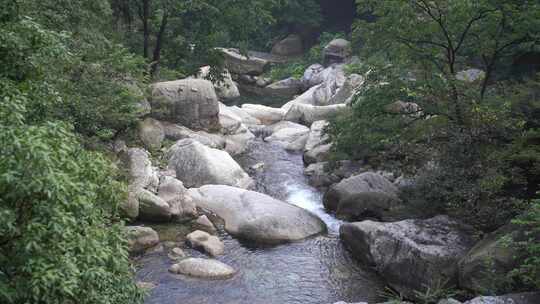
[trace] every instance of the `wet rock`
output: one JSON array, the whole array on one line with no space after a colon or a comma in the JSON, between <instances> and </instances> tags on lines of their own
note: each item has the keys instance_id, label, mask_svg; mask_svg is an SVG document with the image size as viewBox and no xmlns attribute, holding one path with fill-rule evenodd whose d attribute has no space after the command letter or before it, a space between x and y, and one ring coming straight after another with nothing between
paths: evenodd
<instances>
[{"instance_id":1,"label":"wet rock","mask_svg":"<svg viewBox=\"0 0 540 304\"><path fill-rule=\"evenodd\" d=\"M220 241L218 237L209 234L203 231L197 230L187 235L187 243L193 248L202 250L202 251L207 253L212 256L216 256L224 254L224 244Z\"/></svg>"},{"instance_id":2,"label":"wet rock","mask_svg":"<svg viewBox=\"0 0 540 304\"><path fill-rule=\"evenodd\" d=\"M457 263L474 244L474 240L471 236L472 229L444 216L438 216L427 220L408 220L390 223L367 221L343 224L340 228L340 237L355 256L368 265L373 266L389 285L408 298L414 299L416 295L414 291L424 291L428 288L441 284L446 287L452 288L457 286L457 278L458 272Z\"/></svg>"},{"instance_id":3,"label":"wet rock","mask_svg":"<svg viewBox=\"0 0 540 304\"><path fill-rule=\"evenodd\" d=\"M284 39L275 44L272 48L271 53L278 56L295 56L303 54L303 44L302 39L299 35L295 34L290 34Z\"/></svg>"},{"instance_id":4,"label":"wet rock","mask_svg":"<svg viewBox=\"0 0 540 304\"><path fill-rule=\"evenodd\" d=\"M301 208L275 199L264 194L237 188L225 186L211 185L189 190L198 207L213 212L225 221L225 230L236 237L264 243L275 243L299 240L325 231L325 225L318 217Z\"/></svg>"},{"instance_id":5,"label":"wet rock","mask_svg":"<svg viewBox=\"0 0 540 304\"><path fill-rule=\"evenodd\" d=\"M337 212L342 217L360 218L364 214L368 217L375 217L379 218L386 211L390 212L391 207L398 204L399 201L397 196L398 190L389 180L378 174L371 172L367 172L345 179L334 185L326 192L323 198L323 203L326 209Z\"/></svg>"},{"instance_id":6,"label":"wet rock","mask_svg":"<svg viewBox=\"0 0 540 304\"><path fill-rule=\"evenodd\" d=\"M199 79L185 79L173 81L156 83L152 85L152 97L151 101L152 107L152 116L160 120L176 123L192 129L219 130L219 108L218 99L213 85L210 81Z\"/></svg>"},{"instance_id":7,"label":"wet rock","mask_svg":"<svg viewBox=\"0 0 540 304\"><path fill-rule=\"evenodd\" d=\"M263 74L264 71L269 62L268 60L258 57L255 54L251 53L246 56L242 55L238 49L228 48L230 49L220 48L219 49L225 56L225 65L230 72L235 74L244 75L244 74L249 75L255 76Z\"/></svg>"},{"instance_id":8,"label":"wet rock","mask_svg":"<svg viewBox=\"0 0 540 304\"><path fill-rule=\"evenodd\" d=\"M144 282L140 281L136 283L137 287L144 290L151 290L157 287L157 285L155 283L151 282Z\"/></svg>"},{"instance_id":9,"label":"wet rock","mask_svg":"<svg viewBox=\"0 0 540 304\"><path fill-rule=\"evenodd\" d=\"M139 226L127 226L125 228L127 235L127 239L130 253L141 253L159 244L159 237L156 231L151 228L147 227Z\"/></svg>"},{"instance_id":10,"label":"wet rock","mask_svg":"<svg viewBox=\"0 0 540 304\"><path fill-rule=\"evenodd\" d=\"M210 233L215 233L217 230L213 223L210 221L206 215L202 215L197 219L195 223L197 227L201 228L200 229Z\"/></svg>"},{"instance_id":11,"label":"wet rock","mask_svg":"<svg viewBox=\"0 0 540 304\"><path fill-rule=\"evenodd\" d=\"M473 299L464 303L465 304L535 304L540 303L540 292L529 292L527 293L521 293L511 294L500 296L481 296Z\"/></svg>"},{"instance_id":12,"label":"wet rock","mask_svg":"<svg viewBox=\"0 0 540 304\"><path fill-rule=\"evenodd\" d=\"M143 143L146 148L153 151L158 150L161 148L163 140L165 139L165 133L164 128L160 122L154 119L150 118L146 118L145 120L139 123L139 137Z\"/></svg>"},{"instance_id":13,"label":"wet rock","mask_svg":"<svg viewBox=\"0 0 540 304\"><path fill-rule=\"evenodd\" d=\"M183 250L180 248L176 247L172 249L168 255L169 259L177 261L183 259L187 256Z\"/></svg>"},{"instance_id":14,"label":"wet rock","mask_svg":"<svg viewBox=\"0 0 540 304\"><path fill-rule=\"evenodd\" d=\"M350 42L344 39L335 39L328 43L325 47L323 51L324 63L325 65L329 65L335 63L341 63L351 56L352 51Z\"/></svg>"},{"instance_id":15,"label":"wet rock","mask_svg":"<svg viewBox=\"0 0 540 304\"><path fill-rule=\"evenodd\" d=\"M243 104L242 109L250 115L256 118L264 124L272 124L283 120L284 112L281 108L274 108L261 105L249 104Z\"/></svg>"},{"instance_id":16,"label":"wet rock","mask_svg":"<svg viewBox=\"0 0 540 304\"><path fill-rule=\"evenodd\" d=\"M176 274L182 274L195 277L210 279L224 279L232 277L235 273L235 270L231 267L219 261L211 259L191 258L187 258L176 264L170 267L169 271Z\"/></svg>"},{"instance_id":17,"label":"wet rock","mask_svg":"<svg viewBox=\"0 0 540 304\"><path fill-rule=\"evenodd\" d=\"M209 184L226 185L234 186L242 188L247 188L252 184L252 180L232 158L227 152L214 149L205 146L196 141L189 139L185 139L177 142L167 153L168 168L174 170L178 178L183 181L184 185L189 188L194 187L198 187Z\"/></svg>"},{"instance_id":18,"label":"wet rock","mask_svg":"<svg viewBox=\"0 0 540 304\"><path fill-rule=\"evenodd\" d=\"M265 164L261 162L262 163L258 163L250 167L250 169L251 169L255 171L260 171L264 170Z\"/></svg>"}]
</instances>

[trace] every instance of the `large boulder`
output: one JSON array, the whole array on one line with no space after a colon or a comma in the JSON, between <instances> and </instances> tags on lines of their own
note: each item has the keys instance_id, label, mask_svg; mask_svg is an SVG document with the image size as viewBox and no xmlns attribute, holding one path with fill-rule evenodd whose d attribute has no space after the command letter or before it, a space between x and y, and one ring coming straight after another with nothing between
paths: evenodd
<instances>
[{"instance_id":1,"label":"large boulder","mask_svg":"<svg viewBox=\"0 0 540 304\"><path fill-rule=\"evenodd\" d=\"M328 43L323 50L324 65L329 65L335 63L341 63L345 62L345 60L351 56L352 51L350 42L344 39L338 38L340 39L335 39Z\"/></svg>"},{"instance_id":2,"label":"large boulder","mask_svg":"<svg viewBox=\"0 0 540 304\"><path fill-rule=\"evenodd\" d=\"M257 119L264 124L272 124L278 122L282 120L285 114L284 110L278 108L274 108L262 105L252 104L243 104L242 109L248 114Z\"/></svg>"},{"instance_id":3,"label":"large boulder","mask_svg":"<svg viewBox=\"0 0 540 304\"><path fill-rule=\"evenodd\" d=\"M336 212L338 217L350 220L361 220L367 218L374 218L382 220L392 220L400 215L402 204L398 197L398 189L394 184L380 174L371 172L367 172L347 178L336 184L330 187L323 197L323 203L326 209Z\"/></svg>"},{"instance_id":4,"label":"large boulder","mask_svg":"<svg viewBox=\"0 0 540 304\"><path fill-rule=\"evenodd\" d=\"M214 224L210 221L206 215L201 215L195 222L195 226L199 227L200 229L209 233L216 233L217 231L217 229Z\"/></svg>"},{"instance_id":5,"label":"large boulder","mask_svg":"<svg viewBox=\"0 0 540 304\"><path fill-rule=\"evenodd\" d=\"M329 120L342 113L347 112L348 106L344 104L340 104L323 106L315 106L308 104L293 104L290 108L285 115L283 119L308 125L310 125L314 122L320 120Z\"/></svg>"},{"instance_id":6,"label":"large boulder","mask_svg":"<svg viewBox=\"0 0 540 304\"><path fill-rule=\"evenodd\" d=\"M219 261L211 259L193 258L188 258L183 260L178 263L171 266L169 270L171 273L209 279L226 279L231 277L235 274L235 270L231 267Z\"/></svg>"},{"instance_id":7,"label":"large boulder","mask_svg":"<svg viewBox=\"0 0 540 304\"><path fill-rule=\"evenodd\" d=\"M240 92L237 85L233 80L231 75L228 70L224 69L221 80L215 82L214 85L217 96L221 99L226 100L234 99L240 97ZM210 66L202 67L197 75L197 78L202 79L208 79L210 72Z\"/></svg>"},{"instance_id":8,"label":"large boulder","mask_svg":"<svg viewBox=\"0 0 540 304\"><path fill-rule=\"evenodd\" d=\"M159 244L159 237L156 231L151 228L147 227L139 226L128 226L124 228L126 231L129 250L130 253L141 253Z\"/></svg>"},{"instance_id":9,"label":"large boulder","mask_svg":"<svg viewBox=\"0 0 540 304\"><path fill-rule=\"evenodd\" d=\"M522 293L510 294L499 296L483 296L477 297L464 303L465 304L535 304L540 303L540 292L529 292L527 293Z\"/></svg>"},{"instance_id":10,"label":"large boulder","mask_svg":"<svg viewBox=\"0 0 540 304\"><path fill-rule=\"evenodd\" d=\"M277 43L272 47L271 54L279 56L295 56L303 54L303 43L302 39L299 35L295 34L291 34L282 40Z\"/></svg>"},{"instance_id":11,"label":"large boulder","mask_svg":"<svg viewBox=\"0 0 540 304\"><path fill-rule=\"evenodd\" d=\"M196 207L193 201L189 196L186 189L181 181L171 176L162 176L160 179L160 183L158 191L158 197L165 201L169 206L169 211L173 219L180 220L195 218L197 215Z\"/></svg>"},{"instance_id":12,"label":"large boulder","mask_svg":"<svg viewBox=\"0 0 540 304\"><path fill-rule=\"evenodd\" d=\"M456 73L456 79L465 82L469 83L473 83L477 81L482 80L485 78L486 74L484 71L477 69L471 68L473 69L469 69Z\"/></svg>"},{"instance_id":13,"label":"large boulder","mask_svg":"<svg viewBox=\"0 0 540 304\"><path fill-rule=\"evenodd\" d=\"M159 222L166 222L170 220L172 215L170 206L167 202L158 196L151 192L147 190L143 189L139 189L136 194L139 202L139 218L146 221Z\"/></svg>"},{"instance_id":14,"label":"large boulder","mask_svg":"<svg viewBox=\"0 0 540 304\"><path fill-rule=\"evenodd\" d=\"M187 235L186 241L192 248L199 249L207 253L211 256L216 256L224 254L224 245L217 236L213 236L206 232L197 230Z\"/></svg>"},{"instance_id":15,"label":"large boulder","mask_svg":"<svg viewBox=\"0 0 540 304\"><path fill-rule=\"evenodd\" d=\"M222 115L246 125L256 125L261 124L260 120L254 117L249 114L243 109L240 108L236 106L227 106L221 103L220 104L220 118Z\"/></svg>"},{"instance_id":16,"label":"large boulder","mask_svg":"<svg viewBox=\"0 0 540 304\"><path fill-rule=\"evenodd\" d=\"M239 50L231 48L227 49L223 48L217 48L224 55L225 65L229 71L235 74L244 75L244 74L257 76L263 74L264 71L269 62L267 59L261 58L252 53L247 54L248 56L241 54Z\"/></svg>"},{"instance_id":17,"label":"large boulder","mask_svg":"<svg viewBox=\"0 0 540 304\"><path fill-rule=\"evenodd\" d=\"M153 151L158 150L161 148L163 140L165 139L165 131L163 125L158 121L152 118L147 118L140 122L138 126L139 132L139 137L143 143L146 148Z\"/></svg>"},{"instance_id":18,"label":"large boulder","mask_svg":"<svg viewBox=\"0 0 540 304\"><path fill-rule=\"evenodd\" d=\"M321 79L321 83L313 93L313 105L322 106L333 104L342 103L339 98L335 98L336 95L344 95L347 90L341 90L345 85L348 78L345 76L344 67L343 65L332 65L323 71L315 77L315 79L319 78Z\"/></svg>"},{"instance_id":19,"label":"large boulder","mask_svg":"<svg viewBox=\"0 0 540 304\"><path fill-rule=\"evenodd\" d=\"M303 88L302 81L294 78L290 77L285 79L275 82L265 87L265 92L271 95L278 96L287 97L291 97L301 92Z\"/></svg>"},{"instance_id":20,"label":"large boulder","mask_svg":"<svg viewBox=\"0 0 540 304\"><path fill-rule=\"evenodd\" d=\"M318 162L310 164L304 171L304 174L308 177L309 183L314 187L320 188L324 188L328 187L333 184L339 182L339 177L332 172L329 172L328 168L329 166L327 162Z\"/></svg>"},{"instance_id":21,"label":"large boulder","mask_svg":"<svg viewBox=\"0 0 540 304\"><path fill-rule=\"evenodd\" d=\"M378 273L387 281L390 286L407 298L414 299L417 295L415 291L422 292L431 287L442 286L452 288L457 286L458 269L457 263L474 244L474 240L471 236L472 229L444 216L439 216L426 220L408 220L390 223L384 223L369 221L343 224L340 228L340 237L353 254L364 263L375 268Z\"/></svg>"},{"instance_id":22,"label":"large boulder","mask_svg":"<svg viewBox=\"0 0 540 304\"><path fill-rule=\"evenodd\" d=\"M165 138L172 141L176 141L184 139L192 139L202 144L211 148L220 149L224 149L225 145L225 140L221 135L209 133L205 131L194 131L186 127L175 124L163 122L165 133Z\"/></svg>"},{"instance_id":23,"label":"large boulder","mask_svg":"<svg viewBox=\"0 0 540 304\"><path fill-rule=\"evenodd\" d=\"M159 184L159 179L157 171L152 165L149 154L146 150L138 148L126 149L123 158L128 174L129 183L127 200L123 202L120 206L121 209L126 216L131 219L136 219L139 215L140 211L139 192L146 189L150 191L156 191Z\"/></svg>"},{"instance_id":24,"label":"large boulder","mask_svg":"<svg viewBox=\"0 0 540 304\"><path fill-rule=\"evenodd\" d=\"M330 150L332 145L328 142L329 140L328 136L324 133L324 129L329 125L328 121L324 120L320 120L312 123L307 141L304 150L304 162L309 165L310 164L319 162L323 162L328 160Z\"/></svg>"},{"instance_id":25,"label":"large boulder","mask_svg":"<svg viewBox=\"0 0 540 304\"><path fill-rule=\"evenodd\" d=\"M304 163L309 165L310 164L320 162L324 162L329 160L332 146L330 143L326 144L319 145L311 149L307 150L306 151L304 146L304 152L303 159ZM306 143L306 146L309 141L309 136L306 142Z\"/></svg>"},{"instance_id":26,"label":"large boulder","mask_svg":"<svg viewBox=\"0 0 540 304\"><path fill-rule=\"evenodd\" d=\"M284 146L284 147L288 147L292 145L301 141L305 144L310 129L300 124L290 123L290 125L284 128L279 128L269 136L264 139L265 141L270 142L276 142ZM303 147L296 149L299 150L303 148Z\"/></svg>"},{"instance_id":27,"label":"large boulder","mask_svg":"<svg viewBox=\"0 0 540 304\"><path fill-rule=\"evenodd\" d=\"M159 178L156 169L152 165L150 158L150 154L143 149L137 148L131 148L127 150L126 165L128 169L129 181L130 185L135 188L139 188L148 189L152 191L156 191L159 184Z\"/></svg>"},{"instance_id":28,"label":"large boulder","mask_svg":"<svg viewBox=\"0 0 540 304\"><path fill-rule=\"evenodd\" d=\"M214 213L223 219L225 223L225 231L237 237L263 243L276 243L300 240L325 231L325 224L313 214L301 208L275 199L264 194L233 187L217 185L210 185L195 189L189 189L190 193L199 207Z\"/></svg>"},{"instance_id":29,"label":"large boulder","mask_svg":"<svg viewBox=\"0 0 540 304\"><path fill-rule=\"evenodd\" d=\"M337 89L334 95L328 99L327 104L340 104L342 103L351 104L354 96L362 87L366 79L362 76L357 74L352 74L348 75L345 81L342 86Z\"/></svg>"},{"instance_id":30,"label":"large boulder","mask_svg":"<svg viewBox=\"0 0 540 304\"><path fill-rule=\"evenodd\" d=\"M507 239L509 237L519 240L523 237L523 231L515 225L509 224L488 235L473 247L459 263L459 281L460 287L481 294L491 294L504 291L507 277L509 272L517 268L522 258L522 253L517 250L514 246L508 246Z\"/></svg>"},{"instance_id":31,"label":"large boulder","mask_svg":"<svg viewBox=\"0 0 540 304\"><path fill-rule=\"evenodd\" d=\"M185 79L176 81L160 82L152 85L152 96L151 100L152 108L152 116L160 120L168 121L182 125L192 129L219 130L219 121L218 117L219 111L219 105L217 96L213 85L210 81L199 79Z\"/></svg>"},{"instance_id":32,"label":"large boulder","mask_svg":"<svg viewBox=\"0 0 540 304\"><path fill-rule=\"evenodd\" d=\"M246 152L249 147L251 142L256 138L255 136L247 127L242 124L235 134L225 135L225 151L232 155L238 155Z\"/></svg>"},{"instance_id":33,"label":"large boulder","mask_svg":"<svg viewBox=\"0 0 540 304\"><path fill-rule=\"evenodd\" d=\"M301 80L305 88L310 88L317 85L322 83L323 81L318 75L326 68L320 64L313 64L306 69L303 76Z\"/></svg>"},{"instance_id":34,"label":"large boulder","mask_svg":"<svg viewBox=\"0 0 540 304\"><path fill-rule=\"evenodd\" d=\"M168 168L175 171L177 178L183 181L184 185L189 188L212 184L235 186L235 187L246 188L252 184L252 180L232 158L227 152L207 147L192 139L185 139L179 141L167 151Z\"/></svg>"}]
</instances>

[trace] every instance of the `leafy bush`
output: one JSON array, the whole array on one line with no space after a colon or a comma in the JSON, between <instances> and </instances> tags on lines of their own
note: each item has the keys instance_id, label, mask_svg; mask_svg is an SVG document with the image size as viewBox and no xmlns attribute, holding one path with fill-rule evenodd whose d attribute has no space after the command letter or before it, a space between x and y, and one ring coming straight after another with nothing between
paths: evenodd
<instances>
[{"instance_id":1,"label":"leafy bush","mask_svg":"<svg viewBox=\"0 0 540 304\"><path fill-rule=\"evenodd\" d=\"M21 92L3 82L2 101L0 108L0 143L0 193L0 214L2 218L0 225L0 303L80 303L97 304L138 303L142 297L134 282L128 258L127 247L118 217L118 203L125 198L125 187L114 179L115 171L111 164L98 154L85 151L65 124L49 122L37 125L28 125L24 122L26 97Z\"/></svg>"},{"instance_id":2,"label":"leafy bush","mask_svg":"<svg viewBox=\"0 0 540 304\"><path fill-rule=\"evenodd\" d=\"M373 165L404 173L415 178L414 184L405 191L404 197L409 204L429 213L446 213L456 216L485 231L490 231L507 222L527 207L527 201L538 191L540 150L537 143L538 126L533 118L539 107L538 90L531 84L519 85L503 80L508 66L506 58L514 56L522 50L532 47L538 34L538 3L501 1L502 5L487 1L402 1L390 2L371 0L360 0L358 6L361 12L376 16L372 21L358 21L355 27L355 38L363 41L362 64L348 69L369 71L365 85L353 102L352 111L336 119L328 129L337 154L366 159ZM474 58L484 58L479 64L485 73L473 81L464 81L457 77L459 71L468 69ZM520 18L506 24L507 16L520 14ZM493 31L499 24L504 24L503 31ZM500 73L496 78L493 71Z\"/></svg>"},{"instance_id":3,"label":"leafy bush","mask_svg":"<svg viewBox=\"0 0 540 304\"><path fill-rule=\"evenodd\" d=\"M525 228L525 240L516 242L513 245L526 252L526 257L520 267L512 272L511 276L519 278L519 280L530 286L531 288L536 290L540 288L540 200L536 200L528 211L523 215L514 220L513 223L517 224Z\"/></svg>"},{"instance_id":4,"label":"leafy bush","mask_svg":"<svg viewBox=\"0 0 540 304\"><path fill-rule=\"evenodd\" d=\"M141 302L141 294L134 282L118 210L118 203L125 199L125 186L116 180L116 169L102 155L85 150L79 142L81 135L95 136L101 132L109 133L130 122L132 96L120 88L119 75L128 75L131 68L125 53L120 52L101 56L72 45L78 42L72 36L47 29L33 19L19 15L15 10L0 19L0 119L0 217L0 302L9 304L24 303L48 303L129 304ZM22 4L18 13L24 12Z\"/></svg>"},{"instance_id":5,"label":"leafy bush","mask_svg":"<svg viewBox=\"0 0 540 304\"><path fill-rule=\"evenodd\" d=\"M145 96L141 89L143 82L144 63L141 58L128 53L126 49L109 40L99 27L90 32L88 28L95 28L91 23L104 17L101 13L106 14L107 10L101 11L91 5L89 9L96 11L81 11L86 7L78 7L66 13L60 6L42 2L36 7L23 0L20 4L19 10L0 22L0 55L0 64L4 67L0 72L0 77L23 83L27 86L28 101L33 104L27 107L27 122L41 122L51 120L63 120L73 125L76 132L87 137L96 137L103 140L111 139L116 133L133 125L138 114L138 102ZM81 32L69 32L73 29Z\"/></svg>"}]
</instances>

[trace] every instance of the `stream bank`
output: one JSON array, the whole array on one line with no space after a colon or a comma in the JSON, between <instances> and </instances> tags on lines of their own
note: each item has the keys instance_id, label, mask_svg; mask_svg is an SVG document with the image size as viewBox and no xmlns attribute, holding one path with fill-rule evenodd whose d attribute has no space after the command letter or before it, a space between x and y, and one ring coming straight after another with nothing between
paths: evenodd
<instances>
[{"instance_id":1,"label":"stream bank","mask_svg":"<svg viewBox=\"0 0 540 304\"><path fill-rule=\"evenodd\" d=\"M147 304L198 303L314 303L333 303L338 301L357 302L380 302L380 293L385 286L380 278L366 267L359 264L341 244L338 233L339 221L324 211L322 203L322 194L316 189L310 186L303 173L304 167L301 153L291 153L275 143L267 143L257 138L251 146L248 152L239 157L238 161L250 174L256 182L255 190L296 205L312 212L321 218L328 227L328 233L297 242L275 246L263 246L236 240L220 229L219 237L225 243L225 255L216 258L238 270L235 276L227 280L204 280L171 274L167 270L174 262L167 257L167 251L148 253L137 261L138 266L137 277L139 281L152 282L156 285L146 300ZM160 235L161 241L182 241L182 236L192 231L177 224L161 224L154 227ZM203 257L201 252L185 248L189 256ZM263 163L263 169L255 170L249 169L258 163Z\"/></svg>"}]
</instances>

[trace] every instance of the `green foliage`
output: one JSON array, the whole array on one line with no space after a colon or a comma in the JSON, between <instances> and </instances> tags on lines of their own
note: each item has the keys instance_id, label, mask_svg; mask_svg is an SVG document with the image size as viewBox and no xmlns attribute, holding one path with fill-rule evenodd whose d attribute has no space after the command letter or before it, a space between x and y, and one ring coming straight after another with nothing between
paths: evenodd
<instances>
[{"instance_id":1,"label":"green foliage","mask_svg":"<svg viewBox=\"0 0 540 304\"><path fill-rule=\"evenodd\" d=\"M295 79L301 79L308 65L303 61L294 62L285 64L273 64L265 76L267 76L273 81L277 81L292 77Z\"/></svg>"},{"instance_id":2,"label":"green foliage","mask_svg":"<svg viewBox=\"0 0 540 304\"><path fill-rule=\"evenodd\" d=\"M417 303L422 304L435 304L439 302L439 300L444 299L452 298L456 296L457 292L447 287L447 282L441 281L440 280L436 282L435 281L433 286L427 286L425 291L421 292L415 291L417 299Z\"/></svg>"},{"instance_id":3,"label":"green foliage","mask_svg":"<svg viewBox=\"0 0 540 304\"><path fill-rule=\"evenodd\" d=\"M518 241L513 243L512 246L516 246L527 254L525 259L518 269L514 270L511 275L518 278L533 289L540 289L540 200L535 200L529 210L523 215L514 220L513 223L522 226L525 230L525 236L524 240Z\"/></svg>"},{"instance_id":4,"label":"green foliage","mask_svg":"<svg viewBox=\"0 0 540 304\"><path fill-rule=\"evenodd\" d=\"M16 9L4 10L0 19L0 130L0 213L3 219L0 225L0 303L141 303L142 297L134 282L121 222L118 213L118 204L125 199L125 186L116 180L116 169L102 155L87 151L80 144L81 136L110 138L111 134L130 124L134 118L132 104L136 99L122 82L130 80L132 84L138 84L136 78L129 78L138 71L132 63L137 60L120 47L112 45L97 28L84 23L86 17L99 15L101 11L92 11L99 2L62 1L63 7L55 6L56 2L40 2L33 6L27 1L10 2ZM94 47L86 39L102 37ZM77 9L70 13L68 6ZM63 30L74 29L72 33Z\"/></svg>"},{"instance_id":5,"label":"green foliage","mask_svg":"<svg viewBox=\"0 0 540 304\"><path fill-rule=\"evenodd\" d=\"M314 46L301 58L295 61L289 62L285 64L274 64L265 75L273 81L277 81L291 77L297 79L301 79L306 69L311 65L318 62L323 62L323 48L332 40L338 38L345 38L345 33L335 33L323 32L319 38L319 43Z\"/></svg>"},{"instance_id":6,"label":"green foliage","mask_svg":"<svg viewBox=\"0 0 540 304\"><path fill-rule=\"evenodd\" d=\"M118 202L125 199L125 187L114 179L114 167L100 155L83 150L76 138L65 124L48 122L36 125L27 125L23 117L27 114L27 96L7 81L2 81L2 103L0 107L0 140L3 144L0 148L0 213L3 219L0 225L0 303L138 303L142 298L134 283L128 259L126 242L121 231L121 224L118 220Z\"/></svg>"},{"instance_id":7,"label":"green foliage","mask_svg":"<svg viewBox=\"0 0 540 304\"><path fill-rule=\"evenodd\" d=\"M369 12L377 17L374 22L358 21L355 28L355 36L363 42L363 64L348 69L366 74L366 84L353 103L353 110L334 121L329 129L337 153L368 160L373 164L404 172L417 177L413 187L404 192L404 198L412 205L418 205L429 214L448 213L458 216L479 228L489 231L503 224L526 208L526 202L538 189L538 145L535 139L537 127L533 127L538 104L537 90L530 84L521 85L500 79L505 79L504 71L508 69L508 59L538 42L540 5L536 2L494 1L362 1L357 1L361 13ZM458 71L467 69L470 62L478 62L486 74L475 81L462 81L456 76Z\"/></svg>"},{"instance_id":8,"label":"green foliage","mask_svg":"<svg viewBox=\"0 0 540 304\"><path fill-rule=\"evenodd\" d=\"M55 29L60 22L79 18L59 9L55 14L44 8L40 11L33 9L24 12L27 2L21 2L18 13L2 24L0 31L0 49L2 69L0 77L20 82L19 86L24 86L32 105L28 106L27 118L29 122L41 122L53 119L63 120L72 124L77 132L87 137L96 137L109 140L116 133L131 126L135 121L138 111L137 104L143 97L142 91L138 88L143 78L143 62L124 48L111 42L101 32L87 33L71 33L66 31L69 25L65 24L63 29L49 30L37 21L45 20ZM86 14L96 15L101 11L97 11ZM87 22L96 22L96 17Z\"/></svg>"},{"instance_id":9,"label":"green foliage","mask_svg":"<svg viewBox=\"0 0 540 304\"><path fill-rule=\"evenodd\" d=\"M322 21L321 9L317 0L306 0L302 1L298 0L278 0L277 5L272 14L276 17L278 26L305 26L315 28L319 26Z\"/></svg>"}]
</instances>

